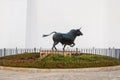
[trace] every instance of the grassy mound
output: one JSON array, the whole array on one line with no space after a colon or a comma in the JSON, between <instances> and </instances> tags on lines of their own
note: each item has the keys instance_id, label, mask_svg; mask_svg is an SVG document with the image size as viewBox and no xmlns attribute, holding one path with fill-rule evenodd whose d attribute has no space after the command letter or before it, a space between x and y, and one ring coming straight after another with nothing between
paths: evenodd
<instances>
[{"instance_id":1,"label":"grassy mound","mask_svg":"<svg viewBox=\"0 0 120 80\"><path fill-rule=\"evenodd\" d=\"M110 57L106 56L97 55L81 53L81 55L75 56L76 55L69 56L65 56L58 54L51 54L41 60L40 61L39 54L37 53L23 53L25 54L20 54L14 55L3 57L0 58L0 66L4 66L19 67L37 68L79 68L94 67L100 67L111 66L120 65L120 60Z\"/></svg>"}]
</instances>

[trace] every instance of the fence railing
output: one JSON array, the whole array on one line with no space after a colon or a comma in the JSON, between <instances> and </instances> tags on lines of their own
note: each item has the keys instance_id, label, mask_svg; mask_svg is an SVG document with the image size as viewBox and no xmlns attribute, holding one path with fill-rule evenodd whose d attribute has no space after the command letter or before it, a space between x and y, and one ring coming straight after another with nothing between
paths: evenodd
<instances>
[{"instance_id":1,"label":"fence railing","mask_svg":"<svg viewBox=\"0 0 120 80\"><path fill-rule=\"evenodd\" d=\"M96 54L102 55L109 56L119 59L120 59L120 49L110 48L77 48L73 49L72 50L70 49L66 49L66 52L75 52L79 54L81 53ZM39 52L38 53L43 51L46 52L44 51L48 52L52 50L47 49L35 48L24 49L14 48L13 49L3 48L4 49L0 49L0 57L3 57L4 56L17 54L28 53L37 52L35 53ZM59 51L53 51L56 52L64 52L61 50L57 50Z\"/></svg>"}]
</instances>

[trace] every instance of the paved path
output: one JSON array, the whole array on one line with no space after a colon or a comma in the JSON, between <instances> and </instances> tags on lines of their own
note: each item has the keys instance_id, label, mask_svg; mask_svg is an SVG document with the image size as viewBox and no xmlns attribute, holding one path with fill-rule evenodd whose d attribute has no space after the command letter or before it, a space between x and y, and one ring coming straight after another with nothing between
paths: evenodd
<instances>
[{"instance_id":1,"label":"paved path","mask_svg":"<svg viewBox=\"0 0 120 80\"><path fill-rule=\"evenodd\" d=\"M51 72L53 71L47 72L30 72L32 73L28 72L13 71L9 70L0 70L0 80L120 80L120 70L108 71L97 71L99 72L94 71L96 72L92 71L88 72L87 70L87 72L81 71L83 72L79 71L55 71Z\"/></svg>"}]
</instances>

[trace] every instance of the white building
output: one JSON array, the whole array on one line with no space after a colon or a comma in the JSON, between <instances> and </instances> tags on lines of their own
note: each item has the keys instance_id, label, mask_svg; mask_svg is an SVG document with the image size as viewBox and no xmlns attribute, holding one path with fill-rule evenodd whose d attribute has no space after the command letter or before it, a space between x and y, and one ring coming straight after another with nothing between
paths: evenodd
<instances>
[{"instance_id":1,"label":"white building","mask_svg":"<svg viewBox=\"0 0 120 80\"><path fill-rule=\"evenodd\" d=\"M120 25L120 0L0 0L0 48L9 47L9 48L18 47L27 47L25 48L34 47L38 47L51 48L52 44L52 36L46 38L42 38L42 34L47 34L53 31L64 32L64 33L69 31L70 29L82 27L83 36L78 38L75 40L76 46L77 47L97 47L101 48L108 47L115 47L119 48L120 46L120 39L119 35ZM59 47L60 43L58 46Z\"/></svg>"}]
</instances>

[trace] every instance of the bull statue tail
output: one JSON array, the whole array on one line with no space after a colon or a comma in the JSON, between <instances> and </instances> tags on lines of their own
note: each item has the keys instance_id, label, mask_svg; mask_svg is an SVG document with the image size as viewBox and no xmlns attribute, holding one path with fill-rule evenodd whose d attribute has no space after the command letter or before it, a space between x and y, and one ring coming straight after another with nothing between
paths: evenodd
<instances>
[{"instance_id":1,"label":"bull statue tail","mask_svg":"<svg viewBox=\"0 0 120 80\"><path fill-rule=\"evenodd\" d=\"M51 33L47 35L43 35L42 37L46 37L54 33L58 33L55 31L51 32Z\"/></svg>"}]
</instances>

